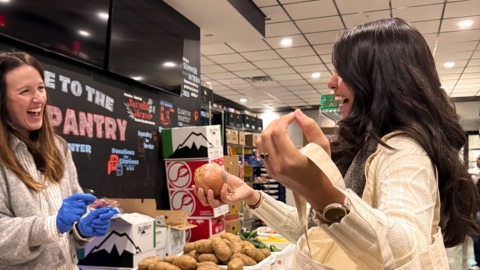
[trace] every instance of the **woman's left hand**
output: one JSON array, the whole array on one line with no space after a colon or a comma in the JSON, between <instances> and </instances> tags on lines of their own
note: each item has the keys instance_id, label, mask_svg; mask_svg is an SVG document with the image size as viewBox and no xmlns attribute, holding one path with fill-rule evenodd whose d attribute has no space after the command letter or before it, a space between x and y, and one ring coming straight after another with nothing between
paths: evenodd
<instances>
[{"instance_id":1,"label":"woman's left hand","mask_svg":"<svg viewBox=\"0 0 480 270\"><path fill-rule=\"evenodd\" d=\"M330 155L330 146L328 140L314 120L303 114L299 109L294 112L283 116L278 120L272 122L256 142L257 147L260 153L269 153L264 161L269 176L279 181L286 187L297 193L303 197L311 204L314 209L321 210L328 204L336 202L343 202L344 197L342 193L338 191L317 166L299 151L288 136L287 131L290 124L295 120L299 125L309 142L315 143L322 147Z\"/></svg>"}]
</instances>

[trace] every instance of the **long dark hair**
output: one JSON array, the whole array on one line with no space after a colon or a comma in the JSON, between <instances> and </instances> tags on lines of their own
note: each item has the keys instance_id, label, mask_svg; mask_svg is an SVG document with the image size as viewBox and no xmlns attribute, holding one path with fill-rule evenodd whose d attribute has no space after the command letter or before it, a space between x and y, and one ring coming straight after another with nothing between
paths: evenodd
<instances>
[{"instance_id":1,"label":"long dark hair","mask_svg":"<svg viewBox=\"0 0 480 270\"><path fill-rule=\"evenodd\" d=\"M460 159L459 152L466 142L466 135L459 123L459 118L451 101L441 86L434 59L428 46L420 32L400 18L388 18L364 24L341 32L333 50L333 64L338 74L353 90L354 99L350 112L346 118L339 122L338 141L332 145L332 157L341 170L348 168L357 152L371 140L383 144L379 139L392 131L402 131L421 145L438 170L440 198L443 210L441 224L446 248L463 243L467 235L479 235L480 227L475 219L475 214L478 209L479 195L465 166Z\"/></svg>"},{"instance_id":2,"label":"long dark hair","mask_svg":"<svg viewBox=\"0 0 480 270\"><path fill-rule=\"evenodd\" d=\"M7 73L22 66L29 65L36 69L44 81L44 71L39 61L31 55L21 52L0 52L0 145L4 145L0 149L0 161L9 169L31 189L38 192L46 188L46 185L37 182L32 177L21 165L17 159L13 150L9 142L12 135L16 136L26 144L35 161L38 169L43 171L47 180L53 182L58 183L64 174L64 169L65 165L62 160L60 152L56 145L56 139L65 144L65 141L56 135L49 121L46 108L44 108L42 126L39 130L31 132L30 138L25 138L19 133L14 130L9 123L8 112L6 106L6 91L7 87L5 78ZM38 143L39 147L35 144Z\"/></svg>"}]
</instances>

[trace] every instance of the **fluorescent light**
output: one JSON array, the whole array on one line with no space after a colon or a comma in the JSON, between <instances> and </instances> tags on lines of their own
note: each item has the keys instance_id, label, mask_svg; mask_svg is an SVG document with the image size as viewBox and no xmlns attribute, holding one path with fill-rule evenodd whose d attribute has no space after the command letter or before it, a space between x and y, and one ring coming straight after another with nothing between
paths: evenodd
<instances>
[{"instance_id":1,"label":"fluorescent light","mask_svg":"<svg viewBox=\"0 0 480 270\"><path fill-rule=\"evenodd\" d=\"M451 68L455 66L455 63L453 62L446 62L445 64L444 62L444 67L447 68Z\"/></svg>"},{"instance_id":2,"label":"fluorescent light","mask_svg":"<svg viewBox=\"0 0 480 270\"><path fill-rule=\"evenodd\" d=\"M292 39L288 38L283 38L285 39L282 39L280 43L282 43L280 44L284 46L288 46L292 45Z\"/></svg>"},{"instance_id":3,"label":"fluorescent light","mask_svg":"<svg viewBox=\"0 0 480 270\"><path fill-rule=\"evenodd\" d=\"M318 78L322 75L320 74L322 73L316 72L312 74L311 77L314 78Z\"/></svg>"},{"instance_id":4,"label":"fluorescent light","mask_svg":"<svg viewBox=\"0 0 480 270\"><path fill-rule=\"evenodd\" d=\"M171 62L165 62L163 65L163 66L168 67L174 67L177 65L175 63Z\"/></svg>"},{"instance_id":5,"label":"fluorescent light","mask_svg":"<svg viewBox=\"0 0 480 270\"><path fill-rule=\"evenodd\" d=\"M240 101L241 102L243 103L247 102L247 99L245 98L241 98Z\"/></svg>"},{"instance_id":6,"label":"fluorescent light","mask_svg":"<svg viewBox=\"0 0 480 270\"><path fill-rule=\"evenodd\" d=\"M0 2L5 3L7 3L11 1L9 0L0 0Z\"/></svg>"},{"instance_id":7,"label":"fluorescent light","mask_svg":"<svg viewBox=\"0 0 480 270\"><path fill-rule=\"evenodd\" d=\"M143 80L143 77L139 76L134 76L130 78L133 78L131 79L138 80Z\"/></svg>"},{"instance_id":8,"label":"fluorescent light","mask_svg":"<svg viewBox=\"0 0 480 270\"><path fill-rule=\"evenodd\" d=\"M80 30L79 33L84 36L90 36L90 33L82 30Z\"/></svg>"},{"instance_id":9,"label":"fluorescent light","mask_svg":"<svg viewBox=\"0 0 480 270\"><path fill-rule=\"evenodd\" d=\"M464 28L471 27L473 23L473 21L469 20L464 20L466 21L462 21L458 23L458 26Z\"/></svg>"},{"instance_id":10,"label":"fluorescent light","mask_svg":"<svg viewBox=\"0 0 480 270\"><path fill-rule=\"evenodd\" d=\"M99 12L98 15L101 19L108 20L109 16L109 14L104 12Z\"/></svg>"}]
</instances>

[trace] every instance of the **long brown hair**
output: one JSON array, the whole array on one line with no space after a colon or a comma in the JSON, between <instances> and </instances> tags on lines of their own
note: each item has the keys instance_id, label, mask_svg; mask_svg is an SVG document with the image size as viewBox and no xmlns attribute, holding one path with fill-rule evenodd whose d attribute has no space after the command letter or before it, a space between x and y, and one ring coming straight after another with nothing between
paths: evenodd
<instances>
[{"instance_id":1,"label":"long brown hair","mask_svg":"<svg viewBox=\"0 0 480 270\"><path fill-rule=\"evenodd\" d=\"M371 140L382 144L380 138L393 131L403 131L420 144L438 170L438 185L443 212L441 222L445 246L450 247L463 243L467 235L478 235L480 231L479 222L474 218L478 209L479 195L465 166L459 157L459 152L466 142L466 135L461 126L454 105L441 86L434 59L428 45L420 32L402 19L390 18L367 23L342 32L334 47L332 59L339 76L350 86L354 93L354 99L350 113L339 123L338 142L332 144L332 157L341 169L348 168L357 152Z\"/></svg>"},{"instance_id":2,"label":"long brown hair","mask_svg":"<svg viewBox=\"0 0 480 270\"><path fill-rule=\"evenodd\" d=\"M16 136L26 144L35 161L38 169L40 163L47 181L58 183L63 176L65 166L58 148L56 144L56 138L63 142L65 141L55 134L53 129L49 122L45 107L43 114L43 123L41 128L37 131L31 132L30 138L24 138L9 125L8 112L6 108L7 95L6 93L7 87L5 78L7 73L26 64L36 69L44 81L44 71L39 61L31 55L21 52L12 52L10 53L0 53L0 76L1 80L0 85L0 145L4 145L0 149L0 161L9 169L13 172L30 188L38 192L46 188L46 186L35 181L30 174L26 172L17 159L10 143L11 136Z\"/></svg>"}]
</instances>

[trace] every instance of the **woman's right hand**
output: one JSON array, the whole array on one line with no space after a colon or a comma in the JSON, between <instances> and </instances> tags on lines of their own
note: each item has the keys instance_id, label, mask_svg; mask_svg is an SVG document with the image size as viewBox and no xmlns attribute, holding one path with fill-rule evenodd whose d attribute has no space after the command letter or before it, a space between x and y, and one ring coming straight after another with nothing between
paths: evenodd
<instances>
[{"instance_id":1,"label":"woman's right hand","mask_svg":"<svg viewBox=\"0 0 480 270\"><path fill-rule=\"evenodd\" d=\"M77 193L64 199L62 205L57 213L56 224L59 231L62 234L72 229L74 224L79 221L86 212L87 206L94 202L97 198L95 196L88 194L81 193Z\"/></svg>"},{"instance_id":2,"label":"woman's right hand","mask_svg":"<svg viewBox=\"0 0 480 270\"><path fill-rule=\"evenodd\" d=\"M242 180L235 176L227 173L228 177L228 185L224 184L221 190L220 194L220 198L215 198L212 190L210 188L207 192L201 188L198 188L195 186L192 187L194 193L199 199L201 203L205 206L219 207L224 204L234 204L240 201L245 201L246 204L251 205L255 205L259 199L260 196L258 192L255 191Z\"/></svg>"}]
</instances>

